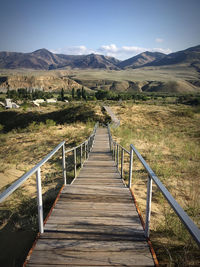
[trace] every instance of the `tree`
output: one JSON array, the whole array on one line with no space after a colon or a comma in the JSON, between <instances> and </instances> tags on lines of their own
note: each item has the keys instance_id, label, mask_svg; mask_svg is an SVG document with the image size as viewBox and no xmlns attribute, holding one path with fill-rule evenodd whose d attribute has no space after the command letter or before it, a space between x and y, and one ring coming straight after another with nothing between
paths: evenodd
<instances>
[{"instance_id":1,"label":"tree","mask_svg":"<svg viewBox=\"0 0 200 267\"><path fill-rule=\"evenodd\" d=\"M9 87L8 86L7 94L7 98L10 98L11 96Z\"/></svg>"},{"instance_id":2,"label":"tree","mask_svg":"<svg viewBox=\"0 0 200 267\"><path fill-rule=\"evenodd\" d=\"M73 87L72 89L72 99L76 98L75 97L75 91Z\"/></svg>"},{"instance_id":3,"label":"tree","mask_svg":"<svg viewBox=\"0 0 200 267\"><path fill-rule=\"evenodd\" d=\"M80 100L81 98L81 90L79 89L77 89L77 99Z\"/></svg>"},{"instance_id":4,"label":"tree","mask_svg":"<svg viewBox=\"0 0 200 267\"><path fill-rule=\"evenodd\" d=\"M62 87L61 92L61 101L64 101L64 89Z\"/></svg>"},{"instance_id":5,"label":"tree","mask_svg":"<svg viewBox=\"0 0 200 267\"><path fill-rule=\"evenodd\" d=\"M86 92L83 86L81 91L82 99L86 100L87 96L86 97Z\"/></svg>"}]
</instances>

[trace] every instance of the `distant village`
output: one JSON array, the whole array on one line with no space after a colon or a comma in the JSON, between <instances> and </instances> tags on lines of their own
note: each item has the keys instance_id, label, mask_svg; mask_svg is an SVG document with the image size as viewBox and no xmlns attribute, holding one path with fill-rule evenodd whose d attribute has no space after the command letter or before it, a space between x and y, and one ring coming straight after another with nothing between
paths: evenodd
<instances>
[{"instance_id":1,"label":"distant village","mask_svg":"<svg viewBox=\"0 0 200 267\"><path fill-rule=\"evenodd\" d=\"M12 99L8 98L7 99L6 97L5 102L0 101L0 106L5 108L6 109L16 109L20 108L20 105L12 101ZM45 103L49 104L52 103L56 103L57 101L58 100L53 98L51 99L46 99L48 100L41 99L37 99L30 102L35 106L39 107L41 104ZM68 103L68 100L64 100L64 102Z\"/></svg>"}]
</instances>

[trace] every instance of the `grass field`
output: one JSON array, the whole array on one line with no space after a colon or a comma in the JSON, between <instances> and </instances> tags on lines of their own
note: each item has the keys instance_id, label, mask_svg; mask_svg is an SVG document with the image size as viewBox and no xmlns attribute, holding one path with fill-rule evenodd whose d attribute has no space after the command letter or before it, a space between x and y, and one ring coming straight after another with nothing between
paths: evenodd
<instances>
[{"instance_id":1,"label":"grass field","mask_svg":"<svg viewBox=\"0 0 200 267\"><path fill-rule=\"evenodd\" d=\"M26 111L0 111L1 122L0 145L0 159L1 163L0 172L0 193L34 166L62 141L65 140L66 144L66 149L74 146L84 141L91 133L96 121L103 121L105 116L101 112L101 107L94 104L71 104L60 107L56 106L44 107L27 109ZM4 202L0 206L0 250L5 252L0 254L0 266L13 267L17 267L21 266L29 250L32 245L38 230L37 207L36 178L34 174L17 190ZM44 210L44 217L46 216L54 201L63 183L62 166L62 153L60 149L41 169ZM67 181L69 184L73 178L73 155L66 155ZM79 162L79 155L77 151L77 162Z\"/></svg>"},{"instance_id":2,"label":"grass field","mask_svg":"<svg viewBox=\"0 0 200 267\"><path fill-rule=\"evenodd\" d=\"M199 79L199 76L198 72L194 69L190 67L179 65L180 66L173 65L175 66L155 67L148 67L136 69L118 70L120 71L110 70L86 70L68 70L68 73L74 77L79 79L88 80L92 79L95 80L99 79L110 80L122 81L126 80L135 81L145 81L152 80L159 81L180 80Z\"/></svg>"},{"instance_id":3,"label":"grass field","mask_svg":"<svg viewBox=\"0 0 200 267\"><path fill-rule=\"evenodd\" d=\"M200 203L199 199L200 189L200 171L199 167L200 153L200 110L198 106L194 107L183 105L170 104L162 99L147 102L138 101L122 102L107 102L120 120L121 126L112 132L118 142L128 149L132 142L175 198L199 226L200 218ZM30 169L37 163L61 141L65 139L67 147L72 147L88 137L96 121L105 122L105 117L98 102L89 104L84 102L60 105L51 105L47 107L21 109L17 111L0 110L0 145L1 157L0 177L1 183L0 192ZM35 238L37 231L37 220L36 187L35 176L33 176L4 203L0 207L0 250L5 252L0 256L0 266L19 266L23 261ZM154 185L153 190L151 228L151 239L161 266L198 266L200 262L199 250L160 193ZM52 204L63 182L60 151L48 162L42 168L42 181L44 206L46 215ZM133 172L133 189L140 209L145 215L147 173L134 157ZM67 158L68 183L73 178L72 165L72 155ZM125 176L128 177L128 157L125 157ZM10 250L14 251L10 257Z\"/></svg>"},{"instance_id":4,"label":"grass field","mask_svg":"<svg viewBox=\"0 0 200 267\"><path fill-rule=\"evenodd\" d=\"M134 104L130 102L112 106L112 109L120 120L121 124L119 128L113 130L113 134L117 140L128 150L131 143L137 148L144 158L167 188L184 209L192 218L199 227L200 225L200 201L199 197L200 191L200 170L199 166L200 154L200 108L181 105L176 105ZM158 189L153 185L152 209L151 226L151 233L150 237L160 262L161 266L198 266L200 263L199 250L177 217L162 196ZM146 200L147 174L139 161L134 156L133 169L133 190L140 209L145 216ZM128 165L126 162L126 179L128 176Z\"/></svg>"}]
</instances>

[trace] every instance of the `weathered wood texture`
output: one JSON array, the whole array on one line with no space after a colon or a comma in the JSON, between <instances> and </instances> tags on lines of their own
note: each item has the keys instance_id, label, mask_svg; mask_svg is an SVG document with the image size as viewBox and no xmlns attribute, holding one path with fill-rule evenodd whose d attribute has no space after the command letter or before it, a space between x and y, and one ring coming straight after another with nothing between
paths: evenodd
<instances>
[{"instance_id":1,"label":"weathered wood texture","mask_svg":"<svg viewBox=\"0 0 200 267\"><path fill-rule=\"evenodd\" d=\"M155 266L148 245L144 236L144 232L142 227L130 192L121 179L109 150L109 144L107 130L103 128L98 128L93 149L78 176L71 185L67 185L63 190L55 207L45 226L45 232L41 235L29 260L27 266L31 267L64 266Z\"/></svg>"}]
</instances>

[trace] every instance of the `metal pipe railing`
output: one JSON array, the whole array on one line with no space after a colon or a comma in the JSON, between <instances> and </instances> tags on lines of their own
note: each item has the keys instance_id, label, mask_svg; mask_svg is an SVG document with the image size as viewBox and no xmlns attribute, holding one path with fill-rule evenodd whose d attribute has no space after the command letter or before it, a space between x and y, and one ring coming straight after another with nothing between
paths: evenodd
<instances>
[{"instance_id":1,"label":"metal pipe railing","mask_svg":"<svg viewBox=\"0 0 200 267\"><path fill-rule=\"evenodd\" d=\"M94 137L96 133L97 128L99 124L97 122L92 133L88 139L84 142L81 144L66 151L65 150L65 141L62 142L57 146L43 159L35 166L29 171L26 173L9 187L2 193L0 195L0 203L1 203L5 200L16 190L31 176L36 173L37 195L38 212L39 232L42 233L44 232L43 213L42 193L41 178L41 168L61 147L62 149L62 168L64 184L65 185L67 184L66 177L66 162L65 160L66 154L72 151L74 152L74 176L76 179L77 171L77 160L76 155L77 149L81 147L81 168L83 164L82 161L82 146L85 145L85 161L88 157L88 153L92 148L94 141ZM87 146L88 144L88 148L87 150Z\"/></svg>"},{"instance_id":2,"label":"metal pipe railing","mask_svg":"<svg viewBox=\"0 0 200 267\"><path fill-rule=\"evenodd\" d=\"M145 232L145 236L149 238L150 226L151 207L152 193L152 181L155 181L154 182L165 198L183 223L190 234L199 246L200 246L200 230L187 214L183 209L172 196L153 171L149 166L141 155L137 150L131 143L130 148L130 152L124 148L119 144L113 140L110 129L109 124L108 127L108 131L110 143L111 151L113 148L113 154L114 156L116 152L116 146L119 146L123 152L122 154L121 152L121 177L123 177L123 168L124 152L127 152L129 155L129 188L131 188L132 181L133 163L133 152L137 157L144 167L148 174L147 191L146 209ZM114 158L114 159L116 163L115 155Z\"/></svg>"}]
</instances>

